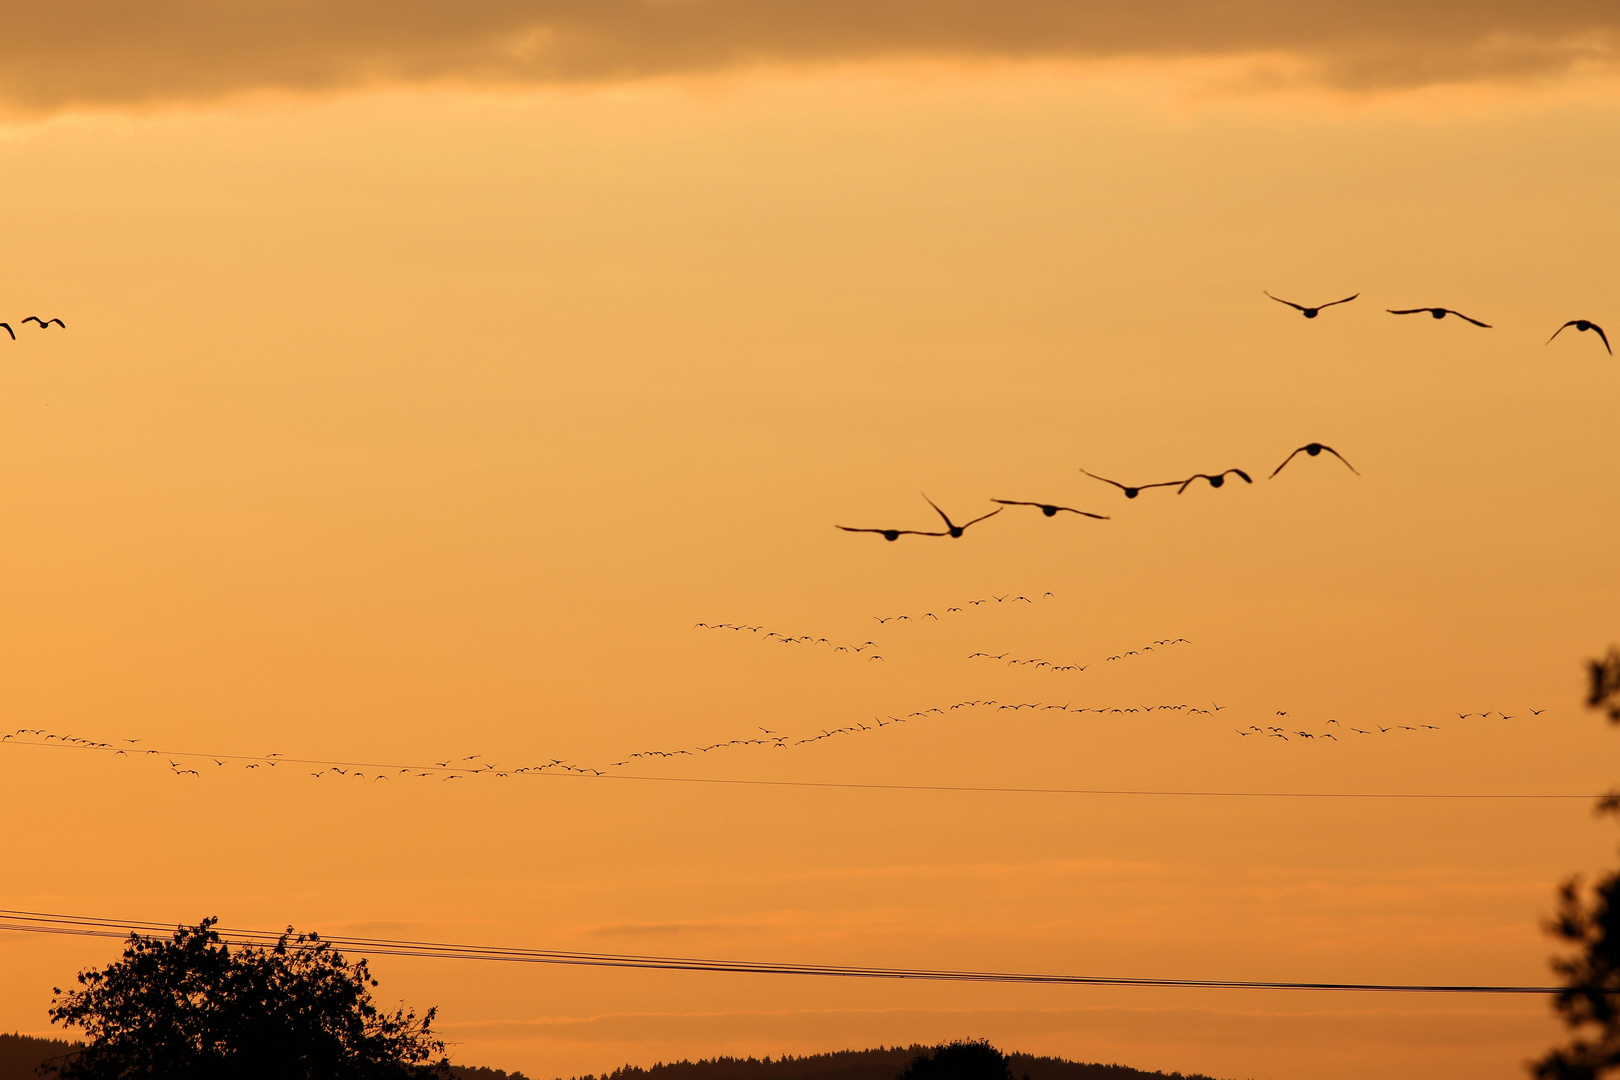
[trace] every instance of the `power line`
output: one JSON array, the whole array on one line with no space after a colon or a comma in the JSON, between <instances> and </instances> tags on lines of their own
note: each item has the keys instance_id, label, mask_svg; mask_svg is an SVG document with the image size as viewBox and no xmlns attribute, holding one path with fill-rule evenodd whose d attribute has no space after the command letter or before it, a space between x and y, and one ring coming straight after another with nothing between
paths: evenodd
<instances>
[{"instance_id":1,"label":"power line","mask_svg":"<svg viewBox=\"0 0 1620 1080\"><path fill-rule=\"evenodd\" d=\"M121 748L108 744L79 744L11 739L0 741L0 746L28 746L54 749L89 750L135 757L161 755L190 759L261 763L273 767L279 764L376 769L461 777L496 774L502 777L525 776L663 783L852 790L993 794L1218 798L1407 800L1476 800L1543 801L1602 799L1602 793L1398 792L1351 792L1243 791L1192 789L1081 788L806 781L652 775L570 770L566 772L550 771L547 766L508 768L494 766L428 765L288 757L283 755L241 755L152 748Z\"/></svg>"},{"instance_id":2,"label":"power line","mask_svg":"<svg viewBox=\"0 0 1620 1080\"><path fill-rule=\"evenodd\" d=\"M1565 988L1544 986L1460 984L1407 984L1092 976L783 963L497 947L395 939L323 936L335 949L372 956L392 956L553 965L719 973L789 975L847 978L1033 985L1064 985L1199 989L1283 990L1510 995L1547 995L1561 992ZM177 925L0 909L0 929L43 934L122 939L132 933L147 937L172 934ZM283 936L277 932L215 928L222 940L231 945L270 946Z\"/></svg>"}]
</instances>

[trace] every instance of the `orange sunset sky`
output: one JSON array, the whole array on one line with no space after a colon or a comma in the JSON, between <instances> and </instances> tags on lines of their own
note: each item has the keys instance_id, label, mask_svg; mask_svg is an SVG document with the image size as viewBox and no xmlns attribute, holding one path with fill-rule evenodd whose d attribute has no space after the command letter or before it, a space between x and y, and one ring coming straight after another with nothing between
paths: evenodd
<instances>
[{"instance_id":1,"label":"orange sunset sky","mask_svg":"<svg viewBox=\"0 0 1620 1080\"><path fill-rule=\"evenodd\" d=\"M695 0L3 4L19 27L0 75L1 313L18 340L0 339L0 725L166 750L124 757L19 738L0 746L0 908L584 951L818 963L1205 979L1545 985L1556 883L1613 863L1616 831L1585 799L1394 800L1092 795L682 783L625 777L1168 791L1595 795L1620 780L1620 736L1582 706L1582 663L1620 637L1619 362L1567 319L1620 325L1620 14L1600 2L1393 3ZM1008 1049L1237 1078L1510 1078L1560 1036L1545 998L889 983L377 958L381 1000L437 1007L454 1059L552 1078L683 1057L794 1053L983 1036ZM51 988L117 957L117 942L0 932L0 1029L48 1035ZM353 778L179 753L386 763L574 764L615 774ZM1106 522L1014 506L955 540L839 533L833 525L934 529L924 492L960 521L1022 498L1110 515ZM1143 484L1239 465L1256 480L1124 496L1078 470ZM630 756L761 736L789 741L609 766ZM766 631L877 645L859 654L761 639ZM1360 471L1306 455L1265 479L1295 446L1329 443ZM1309 321L1261 292L1312 303L1361 294ZM1384 311L1451 306L1491 328ZM977 651L1086 667L1062 672L973 657ZM797 741L882 716L883 729ZM1316 739L1237 734L1278 723Z\"/></svg>"}]
</instances>

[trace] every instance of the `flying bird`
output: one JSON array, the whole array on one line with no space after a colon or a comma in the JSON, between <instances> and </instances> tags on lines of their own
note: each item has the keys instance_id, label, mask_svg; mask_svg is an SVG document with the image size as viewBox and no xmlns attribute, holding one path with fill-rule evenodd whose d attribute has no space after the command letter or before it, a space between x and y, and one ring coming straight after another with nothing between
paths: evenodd
<instances>
[{"instance_id":1,"label":"flying bird","mask_svg":"<svg viewBox=\"0 0 1620 1080\"><path fill-rule=\"evenodd\" d=\"M1121 489L1127 498L1136 498L1141 491L1156 487L1168 487L1175 486L1181 482L1176 481L1130 486L1121 483L1098 475L1081 468L1080 471L1091 478L1110 484Z\"/></svg>"},{"instance_id":2,"label":"flying bird","mask_svg":"<svg viewBox=\"0 0 1620 1080\"><path fill-rule=\"evenodd\" d=\"M991 501L1007 506L1031 506L1038 507L1045 516L1052 517L1060 511L1066 511L1090 518L1102 520L1110 520L1107 516L1079 510L1069 507L1035 502L999 499L995 499Z\"/></svg>"},{"instance_id":3,"label":"flying bird","mask_svg":"<svg viewBox=\"0 0 1620 1080\"><path fill-rule=\"evenodd\" d=\"M1614 354L1602 327L1588 320L1582 319L1577 319L1565 323L1549 338L1547 344L1551 343L1563 330L1572 326L1579 332L1595 331L1604 344L1606 350L1611 355Z\"/></svg>"},{"instance_id":4,"label":"flying bird","mask_svg":"<svg viewBox=\"0 0 1620 1080\"><path fill-rule=\"evenodd\" d=\"M1327 307L1345 303L1355 299L1359 296L1359 292L1343 299L1330 302L1311 307L1304 306L1275 296L1268 291L1262 290L1265 295L1278 302L1299 310L1306 319L1315 319L1321 310Z\"/></svg>"},{"instance_id":5,"label":"flying bird","mask_svg":"<svg viewBox=\"0 0 1620 1080\"><path fill-rule=\"evenodd\" d=\"M1220 488L1225 482L1225 477L1229 474L1235 474L1245 482L1253 484L1251 478L1243 470L1236 468L1231 468L1219 474L1195 474L1180 484L1177 490L1178 494L1182 493L1197 479L1202 478L1207 480L1212 488Z\"/></svg>"},{"instance_id":6,"label":"flying bird","mask_svg":"<svg viewBox=\"0 0 1620 1080\"><path fill-rule=\"evenodd\" d=\"M65 324L60 318L53 318L48 320L42 319L37 316L30 316L21 320L21 323L27 323L31 321L37 323L41 329L48 329L49 325L53 323L65 329Z\"/></svg>"},{"instance_id":7,"label":"flying bird","mask_svg":"<svg viewBox=\"0 0 1620 1080\"><path fill-rule=\"evenodd\" d=\"M1345 464L1354 473L1359 476L1359 472L1334 449L1323 444L1313 442L1294 450L1274 471L1267 479L1274 478L1299 452L1305 452L1310 456L1315 457L1324 451L1328 452Z\"/></svg>"},{"instance_id":8,"label":"flying bird","mask_svg":"<svg viewBox=\"0 0 1620 1080\"><path fill-rule=\"evenodd\" d=\"M1441 307L1421 307L1413 309L1386 309L1389 313L1401 315L1428 313L1436 320L1443 319L1448 313L1482 328L1491 328L1491 324L1487 324L1462 314L1452 309Z\"/></svg>"},{"instance_id":9,"label":"flying bird","mask_svg":"<svg viewBox=\"0 0 1620 1080\"><path fill-rule=\"evenodd\" d=\"M928 531L893 529L867 528L857 528L838 525L836 527L844 531L877 533L883 536L887 541L896 541L900 535L912 535L938 537L950 535L949 533ZM879 619L880 623L887 620Z\"/></svg>"},{"instance_id":10,"label":"flying bird","mask_svg":"<svg viewBox=\"0 0 1620 1080\"><path fill-rule=\"evenodd\" d=\"M989 513L968 521L961 525L957 525L935 504L924 494L923 496L936 511L944 521L947 527L948 535L954 538L960 538L968 527L978 522L1002 512L1002 508L995 509Z\"/></svg>"}]
</instances>

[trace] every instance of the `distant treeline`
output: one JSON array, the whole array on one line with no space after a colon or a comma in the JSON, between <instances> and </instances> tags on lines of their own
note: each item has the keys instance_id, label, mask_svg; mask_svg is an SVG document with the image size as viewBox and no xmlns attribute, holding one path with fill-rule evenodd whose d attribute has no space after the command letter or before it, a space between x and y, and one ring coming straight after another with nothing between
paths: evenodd
<instances>
[{"instance_id":1,"label":"distant treeline","mask_svg":"<svg viewBox=\"0 0 1620 1080\"><path fill-rule=\"evenodd\" d=\"M39 1080L40 1074L36 1071L43 1063L59 1060L66 1055L83 1048L84 1043L35 1038L18 1034L0 1034L0 1080Z\"/></svg>"},{"instance_id":2,"label":"distant treeline","mask_svg":"<svg viewBox=\"0 0 1620 1080\"><path fill-rule=\"evenodd\" d=\"M83 1048L84 1043L37 1038L15 1034L0 1034L0 1080L40 1080L42 1074L37 1071L42 1064L59 1061L66 1055ZM452 1074L456 1080L528 1080L521 1072L508 1073L504 1071L485 1068L452 1066Z\"/></svg>"},{"instance_id":3,"label":"distant treeline","mask_svg":"<svg viewBox=\"0 0 1620 1080\"><path fill-rule=\"evenodd\" d=\"M727 1057L656 1064L648 1068L626 1066L599 1077L589 1074L573 1080L892 1080L919 1055L934 1048L917 1045L811 1055L740 1059ZM1115 1064L1079 1063L1057 1058L1011 1053L1006 1059L1015 1080L1130 1080L1215 1080L1203 1074L1150 1072ZM39 1066L81 1049L82 1043L0 1033L0 1080L40 1080ZM523 1073L479 1067L452 1066L452 1075L458 1080L527 1080Z\"/></svg>"},{"instance_id":4,"label":"distant treeline","mask_svg":"<svg viewBox=\"0 0 1620 1080\"><path fill-rule=\"evenodd\" d=\"M572 1080L892 1080L920 1054L935 1049L926 1045L847 1051L806 1056L756 1059L721 1058L658 1064L646 1069L628 1065L599 1077L590 1074ZM1131 1080L1215 1080L1203 1074L1150 1072L1115 1064L1081 1063L1058 1058L1009 1053L1006 1061L1015 1080Z\"/></svg>"}]
</instances>

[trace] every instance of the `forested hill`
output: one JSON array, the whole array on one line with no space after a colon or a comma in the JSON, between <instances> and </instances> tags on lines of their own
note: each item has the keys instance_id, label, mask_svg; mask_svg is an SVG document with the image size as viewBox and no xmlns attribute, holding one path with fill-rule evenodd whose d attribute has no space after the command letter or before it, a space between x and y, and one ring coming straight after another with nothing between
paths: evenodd
<instances>
[{"instance_id":1,"label":"forested hill","mask_svg":"<svg viewBox=\"0 0 1620 1080\"><path fill-rule=\"evenodd\" d=\"M82 1043L36 1038L14 1034L0 1034L0 1080L39 1080L38 1066L47 1061L59 1059L63 1056L82 1047Z\"/></svg>"},{"instance_id":2,"label":"forested hill","mask_svg":"<svg viewBox=\"0 0 1620 1080\"><path fill-rule=\"evenodd\" d=\"M755 1059L720 1058L652 1065L649 1069L629 1065L601 1076L585 1075L574 1080L892 1080L921 1052L930 1047L914 1046L838 1052L808 1056ZM1056 1058L1010 1053L1006 1056L1014 1078L1034 1080L1215 1080L1202 1074L1150 1072L1114 1064L1079 1063ZM38 1065L76 1050L83 1044L0 1033L0 1080L39 1080ZM476 1067L453 1067L456 1080L524 1080L523 1074Z\"/></svg>"},{"instance_id":3,"label":"forested hill","mask_svg":"<svg viewBox=\"0 0 1620 1080\"><path fill-rule=\"evenodd\" d=\"M694 1062L683 1061L644 1068L629 1065L599 1077L588 1075L573 1080L893 1080L919 1053L933 1048L916 1045L793 1057L754 1059L719 1058ZM1024 1080L1089 1080L1166 1080L1215 1080L1202 1074L1150 1072L1115 1064L1082 1063L1010 1052L1006 1057L1014 1078Z\"/></svg>"},{"instance_id":4,"label":"forested hill","mask_svg":"<svg viewBox=\"0 0 1620 1080\"><path fill-rule=\"evenodd\" d=\"M81 1048L83 1044L11 1034L0 1034L0 1080L41 1080L41 1074L36 1071L40 1065L48 1061L59 1061L63 1056ZM526 1080L522 1074L476 1067L469 1068L453 1067L454 1080Z\"/></svg>"}]
</instances>

